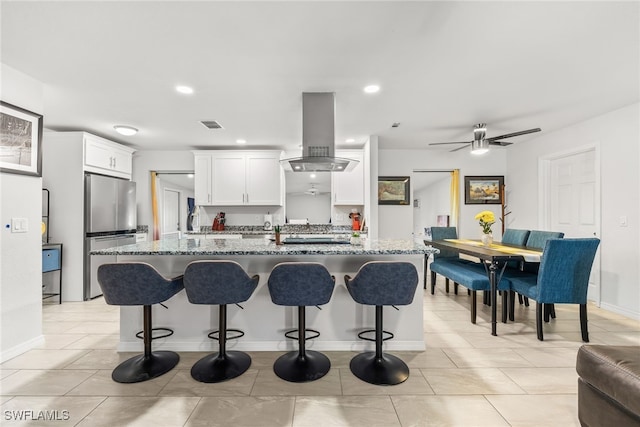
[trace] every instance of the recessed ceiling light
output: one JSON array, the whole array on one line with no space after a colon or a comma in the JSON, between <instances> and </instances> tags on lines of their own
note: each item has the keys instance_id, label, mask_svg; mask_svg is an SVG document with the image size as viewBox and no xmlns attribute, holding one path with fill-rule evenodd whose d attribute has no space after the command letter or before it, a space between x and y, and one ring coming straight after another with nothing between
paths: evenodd
<instances>
[{"instance_id":1,"label":"recessed ceiling light","mask_svg":"<svg viewBox=\"0 0 640 427\"><path fill-rule=\"evenodd\" d=\"M295 166L294 167L295 170L300 170L301 168L301 166L299 165L297 165Z\"/></svg>"},{"instance_id":2,"label":"recessed ceiling light","mask_svg":"<svg viewBox=\"0 0 640 427\"><path fill-rule=\"evenodd\" d=\"M377 93L380 89L381 88L377 85L369 85L364 88L364 92L367 93Z\"/></svg>"},{"instance_id":3,"label":"recessed ceiling light","mask_svg":"<svg viewBox=\"0 0 640 427\"><path fill-rule=\"evenodd\" d=\"M347 143L351 143L355 142L355 139L353 138L349 138L348 140L347 138L345 142Z\"/></svg>"},{"instance_id":4,"label":"recessed ceiling light","mask_svg":"<svg viewBox=\"0 0 640 427\"><path fill-rule=\"evenodd\" d=\"M193 179L194 178L194 174L187 174L187 177Z\"/></svg>"},{"instance_id":5,"label":"recessed ceiling light","mask_svg":"<svg viewBox=\"0 0 640 427\"><path fill-rule=\"evenodd\" d=\"M194 92L193 88L186 86L182 85L178 85L177 87L176 85L176 89L179 93L186 94L191 94Z\"/></svg>"},{"instance_id":6,"label":"recessed ceiling light","mask_svg":"<svg viewBox=\"0 0 640 427\"><path fill-rule=\"evenodd\" d=\"M238 144L246 144L247 141L244 139L237 139L236 142Z\"/></svg>"},{"instance_id":7,"label":"recessed ceiling light","mask_svg":"<svg viewBox=\"0 0 640 427\"><path fill-rule=\"evenodd\" d=\"M313 174L310 174L310 178L312 179L316 178L316 174L315 173L311 173Z\"/></svg>"},{"instance_id":8,"label":"recessed ceiling light","mask_svg":"<svg viewBox=\"0 0 640 427\"><path fill-rule=\"evenodd\" d=\"M135 135L138 131L139 130L130 126L120 125L115 125L114 128L117 132L121 134L126 136L130 136Z\"/></svg>"}]
</instances>

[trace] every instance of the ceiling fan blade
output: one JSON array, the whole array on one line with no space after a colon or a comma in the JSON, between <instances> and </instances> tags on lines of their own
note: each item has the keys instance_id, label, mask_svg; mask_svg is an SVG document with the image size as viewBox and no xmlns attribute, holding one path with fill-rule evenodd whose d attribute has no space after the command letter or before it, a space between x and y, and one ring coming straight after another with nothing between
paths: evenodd
<instances>
[{"instance_id":1,"label":"ceiling fan blade","mask_svg":"<svg viewBox=\"0 0 640 427\"><path fill-rule=\"evenodd\" d=\"M449 151L452 152L458 151L469 147L467 146L463 146L452 150Z\"/></svg>"},{"instance_id":2,"label":"ceiling fan blade","mask_svg":"<svg viewBox=\"0 0 640 427\"><path fill-rule=\"evenodd\" d=\"M465 142L459 141L461 142L451 142L433 143L428 144L431 145L438 145L455 144L467 144L473 142L471 141L463 141Z\"/></svg>"},{"instance_id":3,"label":"ceiling fan blade","mask_svg":"<svg viewBox=\"0 0 640 427\"><path fill-rule=\"evenodd\" d=\"M493 141L501 139L508 138L521 135L533 133L541 131L541 129L539 128L535 128L533 129L532 129L516 132L511 133L498 136L489 138L485 138L485 140L490 142Z\"/></svg>"},{"instance_id":4,"label":"ceiling fan blade","mask_svg":"<svg viewBox=\"0 0 640 427\"><path fill-rule=\"evenodd\" d=\"M495 141L488 141L489 145L506 146L511 145L514 143L503 141L497 141L493 140Z\"/></svg>"}]
</instances>

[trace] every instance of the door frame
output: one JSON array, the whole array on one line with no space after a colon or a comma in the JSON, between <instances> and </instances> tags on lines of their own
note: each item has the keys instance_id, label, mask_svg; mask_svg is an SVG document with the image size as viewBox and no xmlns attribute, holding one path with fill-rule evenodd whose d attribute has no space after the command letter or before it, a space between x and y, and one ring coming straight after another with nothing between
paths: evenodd
<instances>
[{"instance_id":1,"label":"door frame","mask_svg":"<svg viewBox=\"0 0 640 427\"><path fill-rule=\"evenodd\" d=\"M541 156L538 160L538 226L543 230L549 229L551 220L550 204L551 168L551 162L563 158L591 151L594 152L595 184L596 191L595 200L596 207L595 212L595 233L597 238L601 238L601 212L602 208L601 199L601 170L600 141L597 140L585 145ZM597 287L593 293L594 301L599 308L601 304L601 280L602 276L601 267L601 256L598 256L594 262L598 262L597 270L599 275L597 282Z\"/></svg>"},{"instance_id":2,"label":"door frame","mask_svg":"<svg viewBox=\"0 0 640 427\"><path fill-rule=\"evenodd\" d=\"M181 236L182 230L182 208L181 204L182 195L182 191L178 189L169 187L163 187L162 191L161 214L162 221L161 222L161 239L167 234L169 234L165 232L165 225L164 221L165 219L166 199L165 195L167 191L175 192L178 196L178 204L177 208L178 220L178 238L182 237Z\"/></svg>"}]
</instances>

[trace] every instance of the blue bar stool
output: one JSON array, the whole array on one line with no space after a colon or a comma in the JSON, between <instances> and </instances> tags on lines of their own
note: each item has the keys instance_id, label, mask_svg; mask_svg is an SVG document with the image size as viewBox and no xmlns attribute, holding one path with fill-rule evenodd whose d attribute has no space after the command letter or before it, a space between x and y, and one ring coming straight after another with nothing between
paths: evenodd
<instances>
[{"instance_id":1,"label":"blue bar stool","mask_svg":"<svg viewBox=\"0 0 640 427\"><path fill-rule=\"evenodd\" d=\"M151 351L152 333L152 315L151 306L167 300L183 289L183 283L182 276L171 279L166 279L151 265L141 262L132 262L128 263L113 263L100 265L97 272L98 282L103 292L106 303L112 305L143 305L143 330L144 354L132 357L116 367L112 373L112 380L121 383L134 383L146 381L160 376L169 371L179 363L179 355L171 351Z\"/></svg>"},{"instance_id":2,"label":"blue bar stool","mask_svg":"<svg viewBox=\"0 0 640 427\"><path fill-rule=\"evenodd\" d=\"M345 283L350 294L357 303L375 306L375 330L368 330L358 333L359 338L375 342L375 352L365 352L353 357L350 363L350 368L353 374L363 381L377 385L395 385L404 382L409 376L409 368L402 360L395 356L382 352L382 345L383 341L393 338L393 334L383 330L383 306L388 305L394 306L411 304L418 284L418 274L414 265L406 262L375 261L366 263L360 268L355 277L345 276ZM371 332L375 332L375 340L362 335ZM382 334L388 334L385 339Z\"/></svg>"},{"instance_id":3,"label":"blue bar stool","mask_svg":"<svg viewBox=\"0 0 640 427\"><path fill-rule=\"evenodd\" d=\"M277 305L298 306L298 329L286 332L285 337L293 339L297 338L299 346L298 351L291 351L279 357L274 364L274 371L278 377L290 382L307 382L316 380L324 376L330 369L331 364L328 358L322 353L306 349L305 340L316 338L321 334L317 331L306 328L305 307L322 305L329 302L335 285L335 280L323 265L318 263L286 262L275 266L271 272L268 282L268 286L272 302ZM306 332L311 332L310 337L306 336ZM297 333L297 337L292 334Z\"/></svg>"},{"instance_id":4,"label":"blue bar stool","mask_svg":"<svg viewBox=\"0 0 640 427\"><path fill-rule=\"evenodd\" d=\"M186 268L184 274L184 286L189 301L194 304L219 305L219 316L218 331L211 332L208 336L219 341L219 352L205 356L192 366L191 375L195 380L206 383L215 383L225 381L239 376L251 366L251 358L247 353L239 351L226 351L226 340L239 338L245 334L241 330L227 328L227 305L247 301L251 296L256 288L259 281L259 275L249 276L237 262L231 261L206 260L191 262ZM235 332L235 336L227 336L227 332Z\"/></svg>"}]
</instances>

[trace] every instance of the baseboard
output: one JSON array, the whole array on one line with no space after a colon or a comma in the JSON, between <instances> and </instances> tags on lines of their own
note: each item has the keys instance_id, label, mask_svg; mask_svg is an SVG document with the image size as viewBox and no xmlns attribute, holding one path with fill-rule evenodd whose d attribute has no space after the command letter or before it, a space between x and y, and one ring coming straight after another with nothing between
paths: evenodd
<instances>
[{"instance_id":1,"label":"baseboard","mask_svg":"<svg viewBox=\"0 0 640 427\"><path fill-rule=\"evenodd\" d=\"M306 348L310 350L327 351L353 351L358 352L375 350L375 343L358 340L356 341L307 341ZM253 342L247 341L235 343L227 342L227 350L252 351L291 351L297 349L297 345L293 341L261 341ZM217 351L218 345L216 341L201 342L191 341L179 341L163 342L153 341L152 350L165 350L195 352L212 352ZM383 348L386 351L424 351L426 347L424 341L386 341ZM117 352L143 352L143 346L142 341L121 341L117 348Z\"/></svg>"},{"instance_id":2,"label":"baseboard","mask_svg":"<svg viewBox=\"0 0 640 427\"><path fill-rule=\"evenodd\" d=\"M31 339L25 342L6 350L3 350L0 354L0 363L4 362L20 355L44 343L45 342L43 334Z\"/></svg>"},{"instance_id":3,"label":"baseboard","mask_svg":"<svg viewBox=\"0 0 640 427\"><path fill-rule=\"evenodd\" d=\"M637 312L630 310L611 304L605 303L601 301L600 308L618 314L631 318L631 319L640 320L640 312Z\"/></svg>"}]
</instances>

